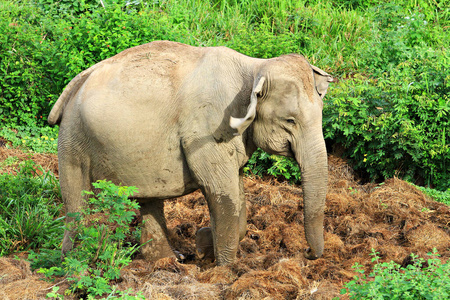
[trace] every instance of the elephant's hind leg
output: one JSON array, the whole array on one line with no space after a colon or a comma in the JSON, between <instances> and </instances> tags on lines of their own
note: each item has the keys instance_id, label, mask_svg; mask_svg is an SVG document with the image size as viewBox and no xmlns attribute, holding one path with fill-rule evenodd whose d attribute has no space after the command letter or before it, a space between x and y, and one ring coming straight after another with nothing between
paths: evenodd
<instances>
[{"instance_id":1,"label":"elephant's hind leg","mask_svg":"<svg viewBox=\"0 0 450 300\"><path fill-rule=\"evenodd\" d=\"M63 158L59 158L59 175L61 192L64 203L66 215L66 227L62 244L62 254L63 256L72 249L74 240L76 236L76 232L73 228L71 231L71 224L74 220L74 216L72 214L80 212L84 204L83 200L82 191L85 190L89 191L91 188L88 176L85 173L80 165L69 162Z\"/></svg>"},{"instance_id":2,"label":"elephant's hind leg","mask_svg":"<svg viewBox=\"0 0 450 300\"><path fill-rule=\"evenodd\" d=\"M175 255L169 244L167 237L168 232L164 212L164 200L147 200L140 203L141 207L140 211L143 218L143 222L141 236L141 252L146 259L152 261L166 257L174 257Z\"/></svg>"}]
</instances>

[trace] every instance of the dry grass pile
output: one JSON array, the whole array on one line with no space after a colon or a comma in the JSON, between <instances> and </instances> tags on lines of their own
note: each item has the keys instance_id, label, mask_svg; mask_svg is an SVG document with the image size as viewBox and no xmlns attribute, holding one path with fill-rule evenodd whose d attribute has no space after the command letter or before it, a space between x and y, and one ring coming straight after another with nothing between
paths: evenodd
<instances>
[{"instance_id":1,"label":"dry grass pile","mask_svg":"<svg viewBox=\"0 0 450 300\"><path fill-rule=\"evenodd\" d=\"M0 163L5 161L9 157L16 157L17 159L12 163L0 165L0 173L5 173L16 174L15 170L19 167L19 163L25 160L33 160L36 164L40 166L45 170L49 170L53 172L58 177L58 163L56 154L36 153L26 153L21 150L17 149L11 149L4 147L0 146ZM40 170L36 169L37 174L40 175L43 173Z\"/></svg>"},{"instance_id":2,"label":"dry grass pile","mask_svg":"<svg viewBox=\"0 0 450 300\"><path fill-rule=\"evenodd\" d=\"M450 257L450 210L448 206L430 200L421 191L404 181L395 178L388 180L382 184L359 184L352 170L344 160L334 156L329 156L329 192L327 198L325 225L325 253L323 258L315 261L309 261L303 258L303 250L307 245L304 237L302 191L301 187L271 181L246 178L245 182L248 220L248 229L246 237L241 241L237 263L230 266L219 267L194 260L187 263L200 266L200 272L194 275L199 282L223 286L216 298L237 299L293 299L311 296L315 299L330 299L338 294L343 282L347 281L355 275L351 267L356 262L362 264L368 272L373 265L370 255L372 247L378 251L383 260L393 260L400 263L414 253L424 256L435 247L445 260ZM192 234L209 223L206 202L199 192L167 202L166 209L171 236L174 245L179 245L179 251L193 257L194 252L194 238Z\"/></svg>"},{"instance_id":3,"label":"dry grass pile","mask_svg":"<svg viewBox=\"0 0 450 300\"><path fill-rule=\"evenodd\" d=\"M33 276L30 270L29 263L24 260L18 260L2 257L0 257L0 299L8 300L37 299L44 298L45 294L49 292L48 288L51 284L41 280L37 276Z\"/></svg>"},{"instance_id":4,"label":"dry grass pile","mask_svg":"<svg viewBox=\"0 0 450 300\"><path fill-rule=\"evenodd\" d=\"M394 178L379 185L373 184L362 185L358 183L351 169L343 159L329 155L329 184L325 222L325 252L323 258L313 261L306 260L303 256L303 249L307 247L304 235L302 190L300 186L293 186L273 180L245 179L248 221L248 230L245 238L241 241L237 260L233 265L216 267L212 262L197 260L195 256L195 234L198 229L209 225L209 216L206 201L199 191L181 198L166 201L165 210L168 223L170 239L174 248L187 257L183 265L170 257L156 262L148 262L138 257L122 271L122 281L117 285L121 289L132 288L143 293L149 299L330 299L338 295L343 283L351 279L355 274L351 267L356 262L364 266L367 273L373 264L370 259L371 248L377 249L383 262L393 260L401 264L413 252L423 257L435 247L446 261L450 256L450 208L446 205L431 201L419 190L404 181ZM16 274L23 276L19 267Z\"/></svg>"}]
</instances>

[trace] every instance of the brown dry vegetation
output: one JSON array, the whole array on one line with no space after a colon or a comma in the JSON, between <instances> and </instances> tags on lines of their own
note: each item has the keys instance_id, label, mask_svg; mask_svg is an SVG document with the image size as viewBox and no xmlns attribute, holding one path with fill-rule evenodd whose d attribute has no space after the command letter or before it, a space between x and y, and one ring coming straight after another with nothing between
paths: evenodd
<instances>
[{"instance_id":1,"label":"brown dry vegetation","mask_svg":"<svg viewBox=\"0 0 450 300\"><path fill-rule=\"evenodd\" d=\"M448 206L432 201L413 186L395 177L379 185L371 184L361 185L357 181L352 170L342 158L329 155L329 180L325 224L325 252L323 258L313 261L306 260L303 256L303 250L307 245L304 237L302 187L280 183L273 179L259 179L247 178L245 182L248 217L248 232L241 242L237 261L233 265L217 267L212 262L198 261L195 257L195 232L210 223L206 202L201 193L197 192L184 197L166 201L165 208L172 246L187 257L185 263L180 263L170 257L154 262L148 262L137 256L130 265L123 269L121 281L116 284L119 289L132 288L136 291L142 291L147 299L328 299L339 295L340 288L355 275L351 267L356 262L362 264L368 272L373 264L369 256L372 248L378 250L383 261L393 260L399 263L406 262L410 252L423 257L435 247L446 261L450 256L450 210ZM0 258L0 299L43 299L54 284L41 281L42 275L30 271L28 263L10 258ZM56 157L52 155L34 154L31 158L40 165L57 173ZM0 147L0 162L9 156L16 156L23 160L30 158L21 152ZM67 288L67 282L61 282L62 289Z\"/></svg>"}]
</instances>

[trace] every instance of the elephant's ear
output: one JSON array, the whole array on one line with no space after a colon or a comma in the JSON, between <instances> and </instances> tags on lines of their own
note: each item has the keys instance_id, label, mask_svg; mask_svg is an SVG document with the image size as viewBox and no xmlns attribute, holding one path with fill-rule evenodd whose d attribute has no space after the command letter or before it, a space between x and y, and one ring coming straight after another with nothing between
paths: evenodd
<instances>
[{"instance_id":1,"label":"elephant's ear","mask_svg":"<svg viewBox=\"0 0 450 300\"><path fill-rule=\"evenodd\" d=\"M266 80L264 76L263 77L257 78L254 83L252 92L251 94L250 103L248 107L246 116L243 118L235 118L230 115L230 125L232 128L237 130L237 134L236 132L235 135L241 135L253 121L256 115L256 110L258 94L262 91L265 80Z\"/></svg>"},{"instance_id":2,"label":"elephant's ear","mask_svg":"<svg viewBox=\"0 0 450 300\"><path fill-rule=\"evenodd\" d=\"M321 98L323 99L326 93L330 82L334 82L334 78L330 75L324 71L319 68L312 65L311 66L313 71L315 82L316 89Z\"/></svg>"}]
</instances>

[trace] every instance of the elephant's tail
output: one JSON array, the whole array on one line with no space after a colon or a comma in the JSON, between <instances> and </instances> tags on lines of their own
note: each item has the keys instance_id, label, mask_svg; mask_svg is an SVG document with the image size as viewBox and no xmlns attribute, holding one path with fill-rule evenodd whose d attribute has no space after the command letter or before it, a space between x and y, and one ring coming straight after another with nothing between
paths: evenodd
<instances>
[{"instance_id":1,"label":"elephant's tail","mask_svg":"<svg viewBox=\"0 0 450 300\"><path fill-rule=\"evenodd\" d=\"M59 124L61 120L63 114L64 108L68 102L69 102L73 95L75 95L80 88L87 79L92 72L98 67L100 63L95 64L95 65L80 73L74 78L68 84L54 105L47 119L49 124L52 125Z\"/></svg>"}]
</instances>

